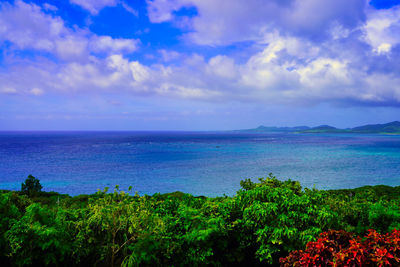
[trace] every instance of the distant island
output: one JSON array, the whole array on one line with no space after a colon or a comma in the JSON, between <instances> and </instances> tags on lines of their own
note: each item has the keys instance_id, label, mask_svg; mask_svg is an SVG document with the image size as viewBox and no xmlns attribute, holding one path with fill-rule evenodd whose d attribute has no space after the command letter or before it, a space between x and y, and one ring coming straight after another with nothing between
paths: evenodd
<instances>
[{"instance_id":1,"label":"distant island","mask_svg":"<svg viewBox=\"0 0 400 267\"><path fill-rule=\"evenodd\" d=\"M235 130L235 132L296 132L310 130L311 128L307 126L303 126L287 127L278 127L260 126L258 127L253 129L249 129Z\"/></svg>"},{"instance_id":2,"label":"distant island","mask_svg":"<svg viewBox=\"0 0 400 267\"><path fill-rule=\"evenodd\" d=\"M309 133L354 133L377 134L400 134L400 121L394 121L389 123L383 124L373 124L360 126L352 128L341 129L328 125L322 125L315 127L302 126L288 127L274 127L260 126L256 128L252 129L236 130L236 132L249 132L253 133L272 132L276 132Z\"/></svg>"}]
</instances>

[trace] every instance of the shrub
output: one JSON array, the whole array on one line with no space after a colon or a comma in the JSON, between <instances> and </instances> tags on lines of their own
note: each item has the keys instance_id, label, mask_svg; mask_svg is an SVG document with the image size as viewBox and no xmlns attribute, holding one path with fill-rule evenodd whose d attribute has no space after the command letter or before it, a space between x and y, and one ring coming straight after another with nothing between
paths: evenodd
<instances>
[{"instance_id":1,"label":"shrub","mask_svg":"<svg viewBox=\"0 0 400 267\"><path fill-rule=\"evenodd\" d=\"M319 233L332 227L335 222L337 216L327 206L323 204L323 195L321 191L305 189L303 192L299 183L290 180L283 182L279 181L275 177L271 176L266 179L260 179L260 183L256 184L253 189L239 191L235 199L238 209L242 211L242 215L237 222L238 230L241 235L241 239L245 246L250 247L254 247L256 256L261 261L275 264L274 259L278 259L280 255L285 254L294 249L300 248L313 240Z\"/></svg>"},{"instance_id":2,"label":"shrub","mask_svg":"<svg viewBox=\"0 0 400 267\"><path fill-rule=\"evenodd\" d=\"M73 237L69 235L69 231L66 229L66 225L60 216L63 212L61 211L56 212L39 204L35 203L26 208L25 214L20 218L14 221L5 235L11 250L10 254L11 258L15 265L19 266L26 265L56 265L59 261L63 262L65 256L70 257L72 249Z\"/></svg>"},{"instance_id":3,"label":"shrub","mask_svg":"<svg viewBox=\"0 0 400 267\"><path fill-rule=\"evenodd\" d=\"M16 205L13 203L12 192L7 192L9 193L4 193L0 194L0 262L6 266L8 261L6 257L10 253L10 249L6 240L5 233L9 230L11 226L13 221L18 220L21 215Z\"/></svg>"},{"instance_id":4,"label":"shrub","mask_svg":"<svg viewBox=\"0 0 400 267\"><path fill-rule=\"evenodd\" d=\"M280 258L280 263L282 267L295 266L399 266L400 262L400 231L396 230L383 235L378 233L374 230L369 230L368 234L363 240L359 237L354 237L353 234L343 231L336 231L332 230L320 234L320 238L315 242L309 242L305 251L299 250L293 251L285 258Z\"/></svg>"},{"instance_id":5,"label":"shrub","mask_svg":"<svg viewBox=\"0 0 400 267\"><path fill-rule=\"evenodd\" d=\"M0 261L6 266L33 265L86 266L188 266L264 266L270 264L279 264L279 258L290 255L280 261L285 266L316 266L379 265L393 264L399 266L399 235L396 231L388 235L379 235L400 227L399 187L370 187L358 189L329 191L304 189L295 181L281 181L272 176L255 183L248 179L241 182L242 188L233 197L197 197L180 192L148 196L130 195L116 188L113 192L101 191L96 194L72 197L49 192L40 192L40 181L30 175L24 185L25 192L0 191ZM371 229L364 241L356 237L367 235L367 229ZM328 231L328 229L344 229L339 231Z\"/></svg>"}]
</instances>

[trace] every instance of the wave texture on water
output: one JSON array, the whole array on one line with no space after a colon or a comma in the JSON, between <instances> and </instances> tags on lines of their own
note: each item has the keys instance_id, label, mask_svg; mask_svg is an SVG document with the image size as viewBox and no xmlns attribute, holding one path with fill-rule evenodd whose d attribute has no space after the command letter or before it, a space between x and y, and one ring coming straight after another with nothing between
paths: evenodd
<instances>
[{"instance_id":1,"label":"wave texture on water","mask_svg":"<svg viewBox=\"0 0 400 267\"><path fill-rule=\"evenodd\" d=\"M365 185L385 184L393 186L400 185L400 136L349 134L295 134L265 133L253 134L217 132L53 132L1 132L0 137L0 189L19 190L22 183L30 173L40 179L45 191L54 191L74 195L92 193L105 187L113 187L118 184L123 190L131 186L141 194L149 194L181 191L198 195L214 196L233 195L239 188L240 179L249 178L265 177L271 172L280 179L299 180L303 186L324 189L353 188Z\"/></svg>"}]
</instances>

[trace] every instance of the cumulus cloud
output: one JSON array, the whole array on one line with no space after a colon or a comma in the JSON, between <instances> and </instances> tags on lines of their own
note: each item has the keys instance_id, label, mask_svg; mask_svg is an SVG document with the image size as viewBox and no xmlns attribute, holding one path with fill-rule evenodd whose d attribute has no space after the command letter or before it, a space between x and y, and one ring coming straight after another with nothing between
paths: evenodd
<instances>
[{"instance_id":1,"label":"cumulus cloud","mask_svg":"<svg viewBox=\"0 0 400 267\"><path fill-rule=\"evenodd\" d=\"M221 55L215 56L207 61L197 55L187 56L185 65L167 66L158 64L149 66L144 65L136 60L131 60L119 54L112 55L104 59L93 59L88 63L72 62L65 65L38 64L22 64L15 68L14 72L0 75L0 83L14 81L12 93L33 85L38 88L47 88L65 93L90 92L96 94L103 92L128 93L139 95L155 95L211 101L229 101L233 100L271 103L310 104L324 102L346 101L379 105L399 105L400 99L399 79L394 75L382 73L370 74L360 68L355 68L350 62L328 57L317 57L312 60L305 62L300 58L287 57L288 53L284 44L280 39L275 43L271 43L262 51L256 54L243 63L237 63L231 58ZM24 79L20 80L19 73L24 73ZM309 54L315 53L310 46ZM7 93L3 88L2 93ZM18 83L14 82L19 79Z\"/></svg>"},{"instance_id":2,"label":"cumulus cloud","mask_svg":"<svg viewBox=\"0 0 400 267\"><path fill-rule=\"evenodd\" d=\"M22 1L16 1L14 5L7 3L0 4L0 42L5 41L9 41L14 45L16 49L25 50L30 49L52 53L65 60L82 60L92 53L101 53L132 52L138 49L139 41L134 39L114 38L107 36L98 36L84 29L75 28L73 29L66 27L64 21L59 17L44 13L39 5L29 4Z\"/></svg>"},{"instance_id":3,"label":"cumulus cloud","mask_svg":"<svg viewBox=\"0 0 400 267\"><path fill-rule=\"evenodd\" d=\"M174 14L181 8L196 7L198 15L188 19L192 28L192 32L187 35L188 39L198 44L215 45L224 45L236 42L262 39L263 33L272 29L278 29L299 36L307 36L311 38L320 39L329 33L325 30L335 25L339 25L345 29L352 28L360 24L365 19L364 8L366 1L362 0L349 1L345 0L328 0L324 1L314 0L272 0L268 1L256 0L174 0L170 1L162 0L148 0L148 11L150 20L155 23L178 20L180 18Z\"/></svg>"},{"instance_id":4,"label":"cumulus cloud","mask_svg":"<svg viewBox=\"0 0 400 267\"><path fill-rule=\"evenodd\" d=\"M41 50L50 51L56 49L56 45L52 38L58 39L59 36L68 35L64 26L63 21L59 18L44 14L39 6L32 4L27 4L21 1L16 1L14 6L8 3L1 4L0 17L0 40L7 40L11 42L20 49L26 49L31 48Z\"/></svg>"},{"instance_id":5,"label":"cumulus cloud","mask_svg":"<svg viewBox=\"0 0 400 267\"><path fill-rule=\"evenodd\" d=\"M0 38L11 43L18 49L31 49L53 53L63 60L61 64L42 58L11 61L12 68L0 70L0 93L15 94L19 92L28 92L34 95L54 91L67 94L76 94L83 92L94 94L111 93L115 94L150 95L206 101L229 101L252 102L298 105L309 105L323 103L351 103L387 106L400 106L400 65L396 59L400 54L398 35L399 9L379 10L365 7L365 1L326 1L321 12L316 12L322 2L314 0L261 1L183 0L171 1L156 0L148 2L149 19L156 23L174 21L177 13L183 7L196 7L198 14L189 18L192 32L184 37L198 44L218 46L251 39L254 48L251 52L234 51L240 53L240 60L228 53L202 54L201 46L196 53L187 53L166 49L155 49L153 55L159 55L161 60L154 59L147 64L129 54L139 49L140 40L115 38L93 34L86 29L69 29L60 18L43 13L39 6L18 1L14 5L3 3L0 13Z\"/></svg>"},{"instance_id":6,"label":"cumulus cloud","mask_svg":"<svg viewBox=\"0 0 400 267\"><path fill-rule=\"evenodd\" d=\"M368 20L366 24L363 29L365 35L365 39L368 44L373 48L373 51L379 54L383 54L387 53L391 51L392 47L400 43L400 6L389 9L385 9L379 10L370 9L368 13Z\"/></svg>"},{"instance_id":7,"label":"cumulus cloud","mask_svg":"<svg viewBox=\"0 0 400 267\"><path fill-rule=\"evenodd\" d=\"M202 81L208 83L204 88L212 88L216 85L225 95L231 94L230 98L244 99L271 100L277 102L298 103L341 102L374 103L378 105L399 105L398 96L399 89L396 82L400 69L394 58L380 57L392 51L399 42L399 7L383 10L377 10L369 6L365 0L347 1L290 0L286 1L231 1L217 0L213 1L181 0L169 1L153 0L148 2L149 19L154 23L173 22L179 19L177 13L181 8L196 7L197 15L189 18L191 30L186 36L186 40L202 45L224 46L243 41L254 41L265 47L261 51L251 55L246 63L238 64L230 57L223 55L213 56L203 68L200 63L192 76L202 76Z\"/></svg>"},{"instance_id":8,"label":"cumulus cloud","mask_svg":"<svg viewBox=\"0 0 400 267\"><path fill-rule=\"evenodd\" d=\"M91 47L93 51L100 52L107 52L112 53L125 52L129 53L137 50L139 45L140 41L135 39L113 38L109 36L94 36L91 40Z\"/></svg>"},{"instance_id":9,"label":"cumulus cloud","mask_svg":"<svg viewBox=\"0 0 400 267\"><path fill-rule=\"evenodd\" d=\"M163 22L170 21L174 18L173 12L178 10L187 4L189 4L189 1L183 0L167 1L169 0L147 0L147 6L149 18L151 22L155 23L159 23Z\"/></svg>"},{"instance_id":10,"label":"cumulus cloud","mask_svg":"<svg viewBox=\"0 0 400 267\"><path fill-rule=\"evenodd\" d=\"M235 68L235 64L234 60L226 56L220 55L219 55L210 59L208 63L208 71L212 76L212 74L216 75L225 79L234 79L238 77L238 71L236 67Z\"/></svg>"}]
</instances>

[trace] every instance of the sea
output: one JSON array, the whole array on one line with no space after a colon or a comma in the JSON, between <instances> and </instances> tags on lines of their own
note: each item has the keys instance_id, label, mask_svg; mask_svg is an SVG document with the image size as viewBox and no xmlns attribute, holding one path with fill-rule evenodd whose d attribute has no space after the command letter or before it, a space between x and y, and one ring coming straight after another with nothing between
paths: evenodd
<instances>
[{"instance_id":1,"label":"sea","mask_svg":"<svg viewBox=\"0 0 400 267\"><path fill-rule=\"evenodd\" d=\"M179 191L199 196L233 196L240 188L240 181L247 178L257 181L259 177L266 177L271 173L281 180L292 179L300 182L303 187L322 189L354 188L366 185L381 185L400 186L400 136L391 135L343 134L255 133L229 132L0 132L0 189L20 190L22 182L31 174L40 180L44 191L54 191L72 195L91 194L108 187L112 191L117 184L121 190L127 190L132 185L132 193L137 192L141 195Z\"/></svg>"}]
</instances>

